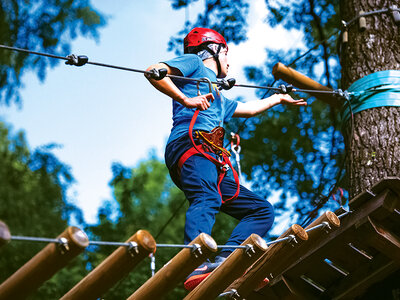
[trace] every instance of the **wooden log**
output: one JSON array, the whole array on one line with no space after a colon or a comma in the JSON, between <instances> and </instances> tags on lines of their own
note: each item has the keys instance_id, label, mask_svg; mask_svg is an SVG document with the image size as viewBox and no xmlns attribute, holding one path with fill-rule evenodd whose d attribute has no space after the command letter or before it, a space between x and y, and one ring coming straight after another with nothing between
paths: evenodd
<instances>
[{"instance_id":1,"label":"wooden log","mask_svg":"<svg viewBox=\"0 0 400 300\"><path fill-rule=\"evenodd\" d=\"M317 238L325 233L328 233L333 230L339 227L340 227L340 220L335 213L331 212L332 211L329 211L325 212L304 229L306 230L308 235L309 241L317 239ZM320 224L324 224L326 226L317 228L316 227L320 225Z\"/></svg>"},{"instance_id":2,"label":"wooden log","mask_svg":"<svg viewBox=\"0 0 400 300\"><path fill-rule=\"evenodd\" d=\"M281 63L277 63L273 68L272 73L275 79L281 79L297 88L304 89L315 90L332 91L332 89L328 87L324 86L301 73ZM314 96L320 100L336 108L340 108L342 104L342 101L334 95L328 94L314 93L310 92L310 94Z\"/></svg>"},{"instance_id":3,"label":"wooden log","mask_svg":"<svg viewBox=\"0 0 400 300\"><path fill-rule=\"evenodd\" d=\"M245 240L241 245L250 245L254 251L249 253L249 250L243 249L237 249L216 269L192 291L184 298L185 300L206 299L215 299L222 292L236 279L240 276L243 275L247 268L251 266L257 259L261 257L268 248L265 241L258 234L253 234Z\"/></svg>"},{"instance_id":4,"label":"wooden log","mask_svg":"<svg viewBox=\"0 0 400 300\"><path fill-rule=\"evenodd\" d=\"M235 289L240 300L261 284L265 278L272 279L288 266L289 266L294 259L293 253L294 254L303 241L307 241L308 235L304 229L300 225L294 224L278 239L289 237L294 238L273 244L269 247L261 258L254 263L246 273L246 274L234 281L225 291L227 292Z\"/></svg>"},{"instance_id":5,"label":"wooden log","mask_svg":"<svg viewBox=\"0 0 400 300\"><path fill-rule=\"evenodd\" d=\"M99 298L122 278L128 274L134 267L156 249L156 242L150 233L145 230L139 230L126 241L126 243L133 243L131 248L124 246L119 247L100 264L60 299L66 300L77 299L97 299Z\"/></svg>"},{"instance_id":6,"label":"wooden log","mask_svg":"<svg viewBox=\"0 0 400 300\"><path fill-rule=\"evenodd\" d=\"M88 238L83 231L76 227L69 227L56 238L65 240L67 244L50 243L30 260L5 281L0 286L0 300L13 299L23 299L36 290L43 283L54 275L58 271L64 267L68 262L82 252L89 244Z\"/></svg>"},{"instance_id":7,"label":"wooden log","mask_svg":"<svg viewBox=\"0 0 400 300\"><path fill-rule=\"evenodd\" d=\"M127 300L134 300L162 299L168 291L172 289L181 282L197 267L202 263L213 253L217 252L217 245L212 237L204 233L202 233L192 241L189 245L195 245L199 246L200 251L195 250L195 248L184 248L152 277L147 281L136 291Z\"/></svg>"},{"instance_id":8,"label":"wooden log","mask_svg":"<svg viewBox=\"0 0 400 300\"><path fill-rule=\"evenodd\" d=\"M10 241L11 237L11 235L8 227L4 222L0 221L0 247L6 244Z\"/></svg>"}]
</instances>

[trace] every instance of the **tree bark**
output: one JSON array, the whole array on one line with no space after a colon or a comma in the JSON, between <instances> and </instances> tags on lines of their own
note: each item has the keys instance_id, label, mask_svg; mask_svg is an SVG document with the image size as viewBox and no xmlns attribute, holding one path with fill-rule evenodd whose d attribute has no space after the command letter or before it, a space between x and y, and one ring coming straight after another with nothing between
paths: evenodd
<instances>
[{"instance_id":1,"label":"tree bark","mask_svg":"<svg viewBox=\"0 0 400 300\"><path fill-rule=\"evenodd\" d=\"M398 176L400 172L400 107L379 107L366 110L354 115L353 135L351 132L350 120L345 125L347 129L345 133L346 147L349 157L346 167L349 181L349 187L350 199L370 187L382 178L389 176ZM340 56L342 68L342 88L346 89L355 81L372 73L385 70L400 70L400 26L396 25L390 12L366 17L367 28L362 33L359 29L358 21L354 22L348 29L348 43L342 45ZM360 11L368 12L385 8L396 5L400 7L398 0L340 0L341 18L347 22L358 15Z\"/></svg>"}]
</instances>

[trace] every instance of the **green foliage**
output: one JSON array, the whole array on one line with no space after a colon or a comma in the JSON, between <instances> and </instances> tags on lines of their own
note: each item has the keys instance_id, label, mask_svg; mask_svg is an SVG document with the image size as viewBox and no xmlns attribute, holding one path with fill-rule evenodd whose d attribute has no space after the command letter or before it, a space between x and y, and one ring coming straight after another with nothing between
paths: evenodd
<instances>
[{"instance_id":1,"label":"green foliage","mask_svg":"<svg viewBox=\"0 0 400 300\"><path fill-rule=\"evenodd\" d=\"M160 230L162 225L168 220L171 215L185 200L183 194L174 187L168 176L166 166L154 157L141 163L135 168L131 169L115 163L112 167L113 175L110 185L113 189L115 200L106 202L101 208L98 215L100 221L99 225L88 227L92 239L97 239L105 241L124 241L141 229L147 230L155 237ZM150 259L146 259L132 272L107 293L104 295L105 299L125 299L151 276L150 265ZM158 243L182 243L184 215L179 214L158 239ZM95 267L115 249L111 247L100 247L87 254L91 266ZM156 262L157 268L161 267L181 249L158 249L156 255ZM182 298L182 289L173 294L172 299Z\"/></svg>"},{"instance_id":2,"label":"green foliage","mask_svg":"<svg viewBox=\"0 0 400 300\"><path fill-rule=\"evenodd\" d=\"M78 36L88 36L94 38L98 38L98 29L105 24L104 18L95 10L91 7L88 0L42 0L38 1L6 0L0 2L0 38L1 44L28 49L33 51L44 52L67 56L70 51L70 42ZM22 87L22 76L25 71L30 70L35 71L40 79L44 80L47 67L53 67L60 62L52 58L34 56L23 53L0 49L0 104L8 105L13 102L20 102L20 96L18 88Z\"/></svg>"},{"instance_id":3,"label":"green foliage","mask_svg":"<svg viewBox=\"0 0 400 300\"><path fill-rule=\"evenodd\" d=\"M343 140L339 126L338 114L327 105L309 97L309 106L304 108L275 107L264 114L246 121L238 120L231 122L228 131L240 132L242 139L242 169L252 184L255 191L267 198L274 190L282 191L281 202L275 205L276 211L279 214L287 210L286 201L287 197L295 197L293 223L307 214L327 193L336 179L343 153ZM263 65L245 67L248 79L256 84L269 86L275 83L271 74L272 67L279 61L292 67L317 81L329 86L337 87L340 74L340 68L335 41L340 21L338 14L339 1L315 0L286 1L275 0L266 2L268 13L265 20L271 27L282 26L288 30L300 30L304 36L304 45L296 45L293 49L281 50L266 49L267 59ZM245 39L247 26L247 5L245 10L235 10L235 16L241 29L239 38L228 31L221 31L228 41L239 43ZM208 19L206 23L199 17L195 23L186 24L183 30L177 34L178 38L194 26L217 27L224 27L222 20ZM224 15L233 12L221 5L214 5L214 14ZM175 1L175 9L191 3ZM263 89L256 94L263 98L268 95ZM300 54L311 48L315 49L299 59ZM295 98L308 97L307 95L294 95ZM200 15L208 14L206 8ZM329 201L328 205L336 205ZM260 39L267 38L260 35Z\"/></svg>"},{"instance_id":4,"label":"green foliage","mask_svg":"<svg viewBox=\"0 0 400 300\"><path fill-rule=\"evenodd\" d=\"M256 119L247 123L248 129L242 134L247 138L243 142L244 149L243 168L254 184L254 188L266 196L269 194L269 189L282 191L281 203L277 204L286 211L285 200L290 196L299 199L294 204L294 208L297 218L301 218L309 213L330 189L335 182L343 152L343 139L340 132L338 113L327 105L310 97L308 107L297 109L277 107ZM277 0L265 2L271 14L266 21L272 26L282 25L289 30L297 29L303 31L306 50L314 48L308 55L296 60L300 54L305 52L304 48L299 47L283 51L272 51L267 49L267 60L263 67L253 67L247 69L248 78L257 84L264 85L271 85L273 79L270 73L274 64L281 62L292 67L319 82L328 86L337 87L340 74L340 68L336 48L336 34L340 21L336 13L339 9L339 1L321 1L307 0L291 2ZM307 94L294 97L308 97ZM264 93L259 91L260 97Z\"/></svg>"},{"instance_id":5,"label":"green foliage","mask_svg":"<svg viewBox=\"0 0 400 300\"><path fill-rule=\"evenodd\" d=\"M80 210L66 200L66 191L74 180L67 166L61 162L51 153L52 145L38 149L32 152L30 151L23 133L19 132L12 136L9 129L4 123L0 123L0 197L1 201L0 210L0 220L4 221L10 229L12 235L44 237L54 238L64 231L68 224L68 217L74 215L77 221L82 221L82 214ZM12 241L9 244L0 248L0 283L7 278L45 246L46 244ZM80 256L49 281L42 286L32 299L52 299L60 297L70 288L76 280L82 276L83 270L78 266L83 265L83 260Z\"/></svg>"}]
</instances>

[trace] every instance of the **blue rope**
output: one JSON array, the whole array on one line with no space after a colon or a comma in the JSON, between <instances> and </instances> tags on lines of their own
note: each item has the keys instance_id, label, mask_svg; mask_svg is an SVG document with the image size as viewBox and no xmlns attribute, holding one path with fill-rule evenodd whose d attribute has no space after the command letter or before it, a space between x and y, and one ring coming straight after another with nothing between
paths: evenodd
<instances>
[{"instance_id":1,"label":"blue rope","mask_svg":"<svg viewBox=\"0 0 400 300\"><path fill-rule=\"evenodd\" d=\"M348 90L348 94L350 98L351 108L354 114L364 110L377 107L389 106L400 107L400 70L388 70L386 71L381 71L370 74L358 80L351 85ZM350 108L348 103L345 103L341 112L342 122L345 123L350 117Z\"/></svg>"}]
</instances>

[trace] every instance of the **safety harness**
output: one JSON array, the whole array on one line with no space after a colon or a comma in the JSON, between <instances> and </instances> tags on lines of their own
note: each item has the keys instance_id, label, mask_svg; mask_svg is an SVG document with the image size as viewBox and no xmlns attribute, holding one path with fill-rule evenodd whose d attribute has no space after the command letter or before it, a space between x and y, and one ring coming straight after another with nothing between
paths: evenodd
<instances>
[{"instance_id":1,"label":"safety harness","mask_svg":"<svg viewBox=\"0 0 400 300\"><path fill-rule=\"evenodd\" d=\"M207 146L204 146L204 144L197 145L194 140L193 135L193 128L197 118L200 111L197 109L194 114L191 120L189 127L189 136L193 145L193 147L188 150L182 155L178 161L178 167L180 171L187 159L196 154L200 154L212 162L217 166L219 172L218 179L218 192L221 197L222 203L236 199L239 194L240 190L240 186L238 174L233 167L229 159L230 153L225 149L216 145L213 141L206 138L204 134L200 131L196 131L196 138L200 137L206 141L208 145L218 150L219 159L217 159L205 152L210 151ZM237 187L235 194L231 197L229 199L223 200L222 195L220 188L220 185L226 173L230 169L232 169L233 174Z\"/></svg>"}]
</instances>

